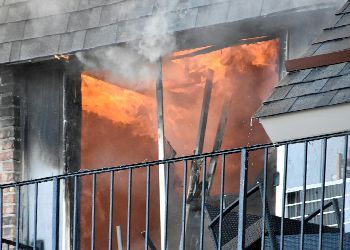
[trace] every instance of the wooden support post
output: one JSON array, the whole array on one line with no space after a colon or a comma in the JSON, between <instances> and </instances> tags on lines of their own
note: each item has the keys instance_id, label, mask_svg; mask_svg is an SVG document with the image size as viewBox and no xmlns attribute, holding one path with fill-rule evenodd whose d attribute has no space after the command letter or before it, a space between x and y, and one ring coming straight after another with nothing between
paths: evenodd
<instances>
[{"instance_id":1,"label":"wooden support post","mask_svg":"<svg viewBox=\"0 0 350 250\"><path fill-rule=\"evenodd\" d=\"M163 93L162 70L162 62L160 58L156 65L157 69L156 91L157 107L157 120L158 142L158 156L159 160L165 160L165 145L164 122L163 99ZM166 206L165 181L165 168L164 164L159 164L159 192L160 214L160 222L161 242L162 250L166 249L165 242L166 220L166 211L165 204Z\"/></svg>"},{"instance_id":2,"label":"wooden support post","mask_svg":"<svg viewBox=\"0 0 350 250\"><path fill-rule=\"evenodd\" d=\"M208 117L209 107L211 98L212 88L213 82L212 84L213 78L213 74L214 74L213 70L209 69L207 72L207 76L202 105L202 107L200 119L198 132L196 145L195 154L200 154L203 152L203 148L206 129Z\"/></svg>"}]
</instances>

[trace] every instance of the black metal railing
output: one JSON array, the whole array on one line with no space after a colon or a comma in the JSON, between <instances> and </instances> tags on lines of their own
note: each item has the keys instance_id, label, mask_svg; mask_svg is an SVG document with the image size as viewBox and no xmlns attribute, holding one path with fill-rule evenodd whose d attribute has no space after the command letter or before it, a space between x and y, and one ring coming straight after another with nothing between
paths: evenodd
<instances>
[{"instance_id":1,"label":"black metal railing","mask_svg":"<svg viewBox=\"0 0 350 250\"><path fill-rule=\"evenodd\" d=\"M18 245L16 242L10 240L4 239L2 239L3 249L8 250L12 248L10 247L15 247L22 250L34 250L35 248L30 246L19 243Z\"/></svg>"},{"instance_id":2,"label":"black metal railing","mask_svg":"<svg viewBox=\"0 0 350 250\"><path fill-rule=\"evenodd\" d=\"M50 215L50 239L44 243L47 249L63 249L67 246L72 249L81 249L84 232L88 231L90 249L101 249L101 237L95 238L101 229L100 218L106 218L105 246L109 249L116 248L117 238L121 239L124 237L114 237L116 216L115 211L116 205L122 202L118 198L116 186L126 182L125 210L119 212L124 214L126 249L134 249L132 217L140 206L134 206L136 200L132 198L134 192L142 193L144 209L141 217L144 222L143 230L137 232L143 240L144 249L162 249L169 248L192 249L221 248L243 249L249 246L258 246L262 249L281 249L293 247L304 249L306 244L312 243L315 249L325 249L328 241L336 242L336 248L342 249L350 243L345 226L347 190L346 186L347 178L348 138L349 132L340 133L271 144L257 145L171 159L90 170L83 170L78 172L9 184L0 184L0 233L3 237L4 222L4 201L3 196L6 189L14 189L16 193L16 218L13 224L15 228L14 243L0 237L0 249L7 249L5 245L9 243L19 249L38 249L38 230L45 219L40 217ZM295 144L303 145L304 149L302 179L300 219L287 218L287 210L288 176L292 170L288 168L290 147ZM330 202L325 202L326 190L327 142L333 138L343 138L343 154L345 159L341 177L342 187L341 194ZM321 141L322 147L320 154L322 164L321 171L320 192L319 196L320 204L319 208L309 215L305 212L308 205L305 194L308 189L307 181L308 171L309 144L314 141ZM166 192L165 207L166 219L160 222L165 224L165 230L161 233L159 228L155 228L150 217L154 203L159 202L151 191L155 175L153 171L163 165L166 171L164 192ZM269 167L275 160L268 157L277 147L285 147L282 180L280 186L282 191L280 195L282 205L280 214L274 214L272 207L274 201L268 190L273 184L268 182L270 171L277 172ZM180 187L182 188L180 205L177 213L179 222L177 240L169 239L169 231L175 225L169 225L169 214L170 176L175 170L182 175ZM217 186L216 194L208 189L207 176L207 163L213 157L218 158L220 173L216 176ZM108 175L103 184L108 195L108 207L102 217L97 215L97 209L100 205L97 179L102 175ZM188 168L194 164L200 164L200 182L197 190L188 201L188 190L191 178ZM235 181L227 178L227 172L235 169L239 164L239 189L231 194L224 189ZM325 224L324 215L334 208L339 220L338 228ZM145 182L145 187L135 190L140 185L134 185L135 172L144 170L141 175ZM50 200L49 211L45 211L45 215L38 213L39 202L45 200ZM52 189L51 196L40 196L40 189L44 182L47 189L49 183ZM260 190L259 200L261 208L249 206L250 200ZM80 214L84 210L89 216L89 228L81 227L81 221L85 215ZM70 222L62 228L62 211L68 207L70 212L65 213ZM82 197L82 192L89 186L89 207ZM262 172L262 177L252 181L249 175L258 170ZM31 205L23 206L23 197L27 197ZM68 192L70 196L64 202L70 206L62 207L62 203ZM82 179L91 178L91 185L84 184ZM261 168L251 164L252 155ZM24 220L23 213L27 213L32 220ZM115 180L122 173L126 173L120 181ZM68 228L69 233L67 237L62 237ZM32 247L24 248L23 241ZM251 214L251 210L259 210L259 213ZM317 216L319 223L311 223ZM140 216L141 209L135 213ZM178 245L171 245L176 241ZM64 193L62 186L66 187Z\"/></svg>"}]
</instances>

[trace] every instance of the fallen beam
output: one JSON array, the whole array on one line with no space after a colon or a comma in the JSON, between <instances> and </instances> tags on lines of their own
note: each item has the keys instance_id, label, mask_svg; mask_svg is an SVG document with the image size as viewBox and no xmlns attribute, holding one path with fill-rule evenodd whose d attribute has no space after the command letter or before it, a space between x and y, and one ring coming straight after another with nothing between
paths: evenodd
<instances>
[{"instance_id":1,"label":"fallen beam","mask_svg":"<svg viewBox=\"0 0 350 250\"><path fill-rule=\"evenodd\" d=\"M219 151L221 148L226 125L229 113L229 111L231 100L231 95L227 95L224 101L224 103L222 109L218 127L213 148L213 152ZM207 180L207 186L208 194L209 196L210 192L212 185L213 180L216 169L217 164L218 156L214 156L212 157L211 157L208 171Z\"/></svg>"},{"instance_id":2,"label":"fallen beam","mask_svg":"<svg viewBox=\"0 0 350 250\"><path fill-rule=\"evenodd\" d=\"M202 106L201 114L199 124L198 134L197 138L196 147L194 151L195 155L203 153L203 148L208 117L211 95L212 91L213 77L213 72L210 68L207 72L207 76L206 83L204 91ZM189 189L187 197L187 200L190 201L195 197L199 186L201 169L203 164L202 160L193 160L191 166L191 172L189 184Z\"/></svg>"}]
</instances>

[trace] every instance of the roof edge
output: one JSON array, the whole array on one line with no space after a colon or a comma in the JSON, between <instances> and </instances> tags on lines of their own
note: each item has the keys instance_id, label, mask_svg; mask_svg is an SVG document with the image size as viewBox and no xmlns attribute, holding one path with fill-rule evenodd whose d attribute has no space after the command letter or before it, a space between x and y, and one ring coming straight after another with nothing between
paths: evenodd
<instances>
[{"instance_id":1,"label":"roof edge","mask_svg":"<svg viewBox=\"0 0 350 250\"><path fill-rule=\"evenodd\" d=\"M350 62L350 49L346 50L345 50L333 52L325 54L312 56L289 60L286 60L285 63L286 71L289 72L300 70L302 70L319 67L342 63L346 62Z\"/></svg>"}]
</instances>

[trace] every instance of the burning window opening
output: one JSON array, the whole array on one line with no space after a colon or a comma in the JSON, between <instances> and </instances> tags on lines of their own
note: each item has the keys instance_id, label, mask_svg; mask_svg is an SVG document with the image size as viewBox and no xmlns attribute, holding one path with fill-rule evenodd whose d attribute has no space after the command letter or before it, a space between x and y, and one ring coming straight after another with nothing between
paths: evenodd
<instances>
[{"instance_id":1,"label":"burning window opening","mask_svg":"<svg viewBox=\"0 0 350 250\"><path fill-rule=\"evenodd\" d=\"M165 135L169 149L178 156L192 154L196 146L196 141L208 68L213 71L213 78L207 124L203 144L203 152L213 151L218 140L218 132L225 96L229 97L227 121L223 128L220 145L216 145L217 150L267 142L267 136L259 123L250 124L251 116L268 96L278 80L279 41L275 39L251 44L229 47L207 53L196 53L207 50L210 46L176 52L167 60L163 60L164 112ZM138 84L126 84L116 78L111 83L87 72L83 72L81 86L82 104L81 167L91 169L137 162L157 160L157 105L155 93L155 83L147 83L147 88L141 91L137 88ZM103 214L108 214L108 194L104 191L108 189L108 176L102 176L97 180L99 187L96 191L97 203L96 214L99 218L96 222L96 240L101 248L107 247L105 239L109 229L104 223ZM117 175L114 189L119 202L115 207L113 226L121 225L123 239L126 239L127 184L128 176L125 174ZM144 230L144 217L145 199L144 194L133 193L132 197L134 206L131 223L132 227L131 242L134 249L142 248L144 241L140 233ZM171 173L170 188L172 195L169 220L173 220L174 227L170 229L173 235L171 240L179 242L180 226L177 227L181 209L177 207L182 191L182 174L175 169ZM150 237L159 247L159 189L155 185L151 190L151 214ZM235 194L239 187L239 159L235 157L228 157L226 178L232 180L225 185L225 193ZM90 232L83 229L91 227L91 203L87 202L81 209L81 244L84 249L90 247ZM132 179L136 190L142 190L145 185L145 170L136 171ZM92 179L84 179L81 200L91 201ZM219 179L213 178L211 194L214 198L219 192ZM252 155L251 164L259 166L263 160L262 155ZM155 184L158 179L158 172L151 170L151 177ZM255 179L260 169L255 169L249 179ZM220 159L214 164L220 167Z\"/></svg>"}]
</instances>

